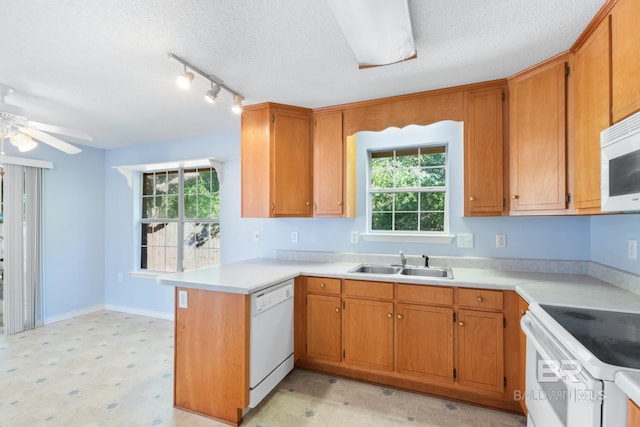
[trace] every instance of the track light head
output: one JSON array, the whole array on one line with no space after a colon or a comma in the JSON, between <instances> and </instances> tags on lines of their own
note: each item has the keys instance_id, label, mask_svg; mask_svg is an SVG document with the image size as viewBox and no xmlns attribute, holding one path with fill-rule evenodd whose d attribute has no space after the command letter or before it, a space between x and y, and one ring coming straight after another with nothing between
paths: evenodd
<instances>
[{"instance_id":1,"label":"track light head","mask_svg":"<svg viewBox=\"0 0 640 427\"><path fill-rule=\"evenodd\" d=\"M178 87L185 90L190 88L195 76L192 72L188 71L186 71L186 66L185 68L185 72L179 75L178 76L176 80Z\"/></svg>"},{"instance_id":2,"label":"track light head","mask_svg":"<svg viewBox=\"0 0 640 427\"><path fill-rule=\"evenodd\" d=\"M216 100L221 89L222 88L218 85L213 85L212 83L212 88L208 91L206 92L204 96L206 101L213 104Z\"/></svg>"},{"instance_id":3,"label":"track light head","mask_svg":"<svg viewBox=\"0 0 640 427\"><path fill-rule=\"evenodd\" d=\"M236 114L240 114L242 111L242 101L245 99L241 96L236 94L234 94L234 103L232 107L232 111Z\"/></svg>"}]
</instances>

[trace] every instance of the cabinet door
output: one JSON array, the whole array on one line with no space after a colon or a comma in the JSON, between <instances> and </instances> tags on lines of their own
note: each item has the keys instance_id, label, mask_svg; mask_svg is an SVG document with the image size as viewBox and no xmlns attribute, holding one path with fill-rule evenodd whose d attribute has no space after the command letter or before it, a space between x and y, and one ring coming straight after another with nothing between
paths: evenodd
<instances>
[{"instance_id":1,"label":"cabinet door","mask_svg":"<svg viewBox=\"0 0 640 427\"><path fill-rule=\"evenodd\" d=\"M345 298L344 320L344 360L346 364L374 369L389 371L393 370L393 302Z\"/></svg>"},{"instance_id":2,"label":"cabinet door","mask_svg":"<svg viewBox=\"0 0 640 427\"><path fill-rule=\"evenodd\" d=\"M511 211L566 209L566 146L565 125L566 119L565 62L562 61L523 77L510 81L510 136L509 140L510 160L510 169Z\"/></svg>"},{"instance_id":3,"label":"cabinet door","mask_svg":"<svg viewBox=\"0 0 640 427\"><path fill-rule=\"evenodd\" d=\"M503 313L487 312L469 310L458 310L458 348L459 382L462 385L490 391L502 392L504 387L504 368Z\"/></svg>"},{"instance_id":4,"label":"cabinet door","mask_svg":"<svg viewBox=\"0 0 640 427\"><path fill-rule=\"evenodd\" d=\"M344 147L342 127L342 112L327 114L318 114L314 120L313 156L314 186L314 216L330 217L335 216L342 216L344 211Z\"/></svg>"},{"instance_id":5,"label":"cabinet door","mask_svg":"<svg viewBox=\"0 0 640 427\"><path fill-rule=\"evenodd\" d=\"M605 19L580 49L576 52L574 65L575 87L575 128L574 161L574 200L576 209L598 208L600 204L600 132L610 125L610 70L609 66L610 48L609 19Z\"/></svg>"},{"instance_id":6,"label":"cabinet door","mask_svg":"<svg viewBox=\"0 0 640 427\"><path fill-rule=\"evenodd\" d=\"M503 111L503 92L501 88L469 92L465 94L466 115L465 120L464 162L465 186L465 216L484 215L500 215L503 210L503 123L502 119Z\"/></svg>"},{"instance_id":7,"label":"cabinet door","mask_svg":"<svg viewBox=\"0 0 640 427\"><path fill-rule=\"evenodd\" d=\"M396 317L397 355L397 371L401 374L453 383L453 309L440 307L406 304L399 303Z\"/></svg>"},{"instance_id":8,"label":"cabinet door","mask_svg":"<svg viewBox=\"0 0 640 427\"><path fill-rule=\"evenodd\" d=\"M638 79L638 71L640 67L640 33L637 27L640 16L640 3L636 0L618 0L611 12L612 21L611 25L612 43L612 98L613 122L617 122L640 109L640 79Z\"/></svg>"},{"instance_id":9,"label":"cabinet door","mask_svg":"<svg viewBox=\"0 0 640 427\"><path fill-rule=\"evenodd\" d=\"M640 407L636 404L630 399L628 400L627 421L627 427L640 427Z\"/></svg>"},{"instance_id":10,"label":"cabinet door","mask_svg":"<svg viewBox=\"0 0 640 427\"><path fill-rule=\"evenodd\" d=\"M336 296L332 296L309 294L307 296L307 340L306 355L309 358L340 362L341 358L341 311L340 307L341 303L340 297Z\"/></svg>"},{"instance_id":11,"label":"cabinet door","mask_svg":"<svg viewBox=\"0 0 640 427\"><path fill-rule=\"evenodd\" d=\"M310 206L311 198L311 138L310 115L304 113L284 110L273 110L272 121L273 119L271 153L272 163L271 167L273 212L277 216L309 216L311 212Z\"/></svg>"}]
</instances>

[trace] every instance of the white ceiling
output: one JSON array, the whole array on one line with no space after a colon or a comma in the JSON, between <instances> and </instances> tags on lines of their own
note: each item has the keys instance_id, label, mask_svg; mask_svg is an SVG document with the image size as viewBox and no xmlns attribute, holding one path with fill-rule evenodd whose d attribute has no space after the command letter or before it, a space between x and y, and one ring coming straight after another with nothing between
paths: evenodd
<instances>
[{"instance_id":1,"label":"white ceiling","mask_svg":"<svg viewBox=\"0 0 640 427\"><path fill-rule=\"evenodd\" d=\"M325 0L170 0L1 0L0 5L0 81L17 89L6 101L23 108L31 120L84 130L93 136L95 141L83 144L104 149L238 131L240 118L228 111L233 99L224 91L215 106L205 103L202 95L210 86L200 77L190 92L179 91L174 84L175 77L183 68L166 57L171 51L208 73L214 74L246 98L245 105L269 101L314 108L447 87L506 77L569 48L606 0L554 0L532 1L496 0L409 0L418 59L389 66L360 70Z\"/></svg>"}]
</instances>

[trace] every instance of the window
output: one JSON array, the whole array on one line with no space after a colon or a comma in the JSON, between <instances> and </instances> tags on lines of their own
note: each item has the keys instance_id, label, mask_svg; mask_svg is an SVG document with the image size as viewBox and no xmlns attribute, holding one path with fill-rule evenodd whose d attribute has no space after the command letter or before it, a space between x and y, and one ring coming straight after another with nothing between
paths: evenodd
<instances>
[{"instance_id":1,"label":"window","mask_svg":"<svg viewBox=\"0 0 640 427\"><path fill-rule=\"evenodd\" d=\"M368 185L369 207L369 231L373 233L418 234L442 234L448 232L447 163L446 145L439 145L369 152L369 180Z\"/></svg>"},{"instance_id":2,"label":"window","mask_svg":"<svg viewBox=\"0 0 640 427\"><path fill-rule=\"evenodd\" d=\"M219 244L220 226L219 222L220 206L220 198L218 177L215 169L211 167L178 169L143 173L142 178L141 257L140 268L146 270L173 272L191 270L219 264Z\"/></svg>"}]
</instances>

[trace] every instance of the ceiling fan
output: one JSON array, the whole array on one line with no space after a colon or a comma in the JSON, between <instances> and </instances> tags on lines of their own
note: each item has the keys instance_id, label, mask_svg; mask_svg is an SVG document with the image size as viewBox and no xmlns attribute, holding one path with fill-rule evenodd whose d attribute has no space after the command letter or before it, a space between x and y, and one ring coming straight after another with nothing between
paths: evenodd
<instances>
[{"instance_id":1,"label":"ceiling fan","mask_svg":"<svg viewBox=\"0 0 640 427\"><path fill-rule=\"evenodd\" d=\"M14 92L14 89L6 85L0 84L0 141L3 143L6 138L11 144L17 147L19 151L24 152L31 150L37 146L36 140L49 145L68 154L75 154L81 152L81 149L50 134L51 133L68 136L82 140L91 141L92 137L82 131L65 128L58 126L40 123L28 120L24 114L21 108L5 102L5 97Z\"/></svg>"}]
</instances>

